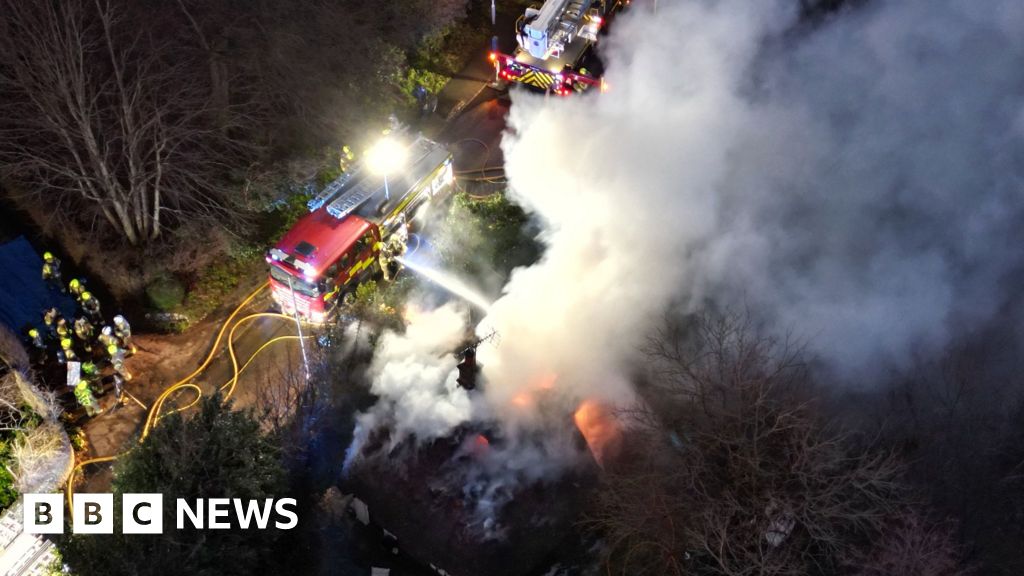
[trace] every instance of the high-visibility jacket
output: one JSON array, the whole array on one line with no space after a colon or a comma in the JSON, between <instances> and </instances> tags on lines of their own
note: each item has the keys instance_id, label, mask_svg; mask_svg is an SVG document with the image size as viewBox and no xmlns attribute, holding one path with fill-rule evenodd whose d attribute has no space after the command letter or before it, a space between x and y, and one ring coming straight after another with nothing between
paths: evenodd
<instances>
[{"instance_id":1,"label":"high-visibility jacket","mask_svg":"<svg viewBox=\"0 0 1024 576\"><path fill-rule=\"evenodd\" d=\"M93 336L94 330L92 325L86 318L82 317L75 321L75 333L78 338L83 341L89 341Z\"/></svg>"},{"instance_id":2,"label":"high-visibility jacket","mask_svg":"<svg viewBox=\"0 0 1024 576\"><path fill-rule=\"evenodd\" d=\"M117 346L119 342L117 338L112 334L109 335L101 333L97 338L97 339L102 345L105 350L112 346Z\"/></svg>"},{"instance_id":3,"label":"high-visibility jacket","mask_svg":"<svg viewBox=\"0 0 1024 576\"><path fill-rule=\"evenodd\" d=\"M87 384L84 380L80 380L74 391L75 398L83 407L92 405L95 401Z\"/></svg>"},{"instance_id":4,"label":"high-visibility jacket","mask_svg":"<svg viewBox=\"0 0 1024 576\"><path fill-rule=\"evenodd\" d=\"M44 263L42 269L42 278L45 280L60 279L59 260L55 259L52 263Z\"/></svg>"},{"instance_id":5,"label":"high-visibility jacket","mask_svg":"<svg viewBox=\"0 0 1024 576\"><path fill-rule=\"evenodd\" d=\"M81 305L84 310L90 314L98 315L100 311L100 305L98 301L95 297L93 297L87 300L82 300Z\"/></svg>"}]
</instances>

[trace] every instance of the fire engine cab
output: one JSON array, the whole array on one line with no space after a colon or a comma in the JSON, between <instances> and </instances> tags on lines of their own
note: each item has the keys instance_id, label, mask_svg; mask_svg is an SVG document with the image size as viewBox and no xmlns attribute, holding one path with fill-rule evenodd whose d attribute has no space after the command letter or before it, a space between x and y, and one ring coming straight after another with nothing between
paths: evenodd
<instances>
[{"instance_id":1,"label":"fire engine cab","mask_svg":"<svg viewBox=\"0 0 1024 576\"><path fill-rule=\"evenodd\" d=\"M498 78L506 81L524 84L543 91L563 96L595 87L604 88L598 70L588 70L586 66L599 67L593 49L598 41L599 34L612 16L619 11L629 0L548 0L541 6L532 5L516 22L517 48L513 56L494 51L489 56L496 68Z\"/></svg>"},{"instance_id":2,"label":"fire engine cab","mask_svg":"<svg viewBox=\"0 0 1024 576\"><path fill-rule=\"evenodd\" d=\"M405 252L410 227L422 218L431 201L450 193L454 178L451 152L443 146L421 136L405 143L408 161L402 169L386 175L376 175L362 162L328 185L308 203L309 209L267 254L273 299L286 314L295 314L314 323L325 322L342 298L351 293L359 282L380 272ZM390 277L386 269L383 276Z\"/></svg>"}]
</instances>

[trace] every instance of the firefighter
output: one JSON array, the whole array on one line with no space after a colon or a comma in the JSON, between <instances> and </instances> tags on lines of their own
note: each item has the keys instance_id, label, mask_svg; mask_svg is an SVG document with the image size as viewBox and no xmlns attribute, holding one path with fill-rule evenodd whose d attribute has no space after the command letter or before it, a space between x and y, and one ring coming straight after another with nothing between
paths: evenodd
<instances>
[{"instance_id":1,"label":"firefighter","mask_svg":"<svg viewBox=\"0 0 1024 576\"><path fill-rule=\"evenodd\" d=\"M341 150L339 162L339 167L342 172L348 172L354 160L354 155L351 149L348 145L344 145Z\"/></svg>"},{"instance_id":2,"label":"firefighter","mask_svg":"<svg viewBox=\"0 0 1024 576\"><path fill-rule=\"evenodd\" d=\"M88 291L82 292L80 304L83 309L93 322L98 322L102 320L100 309L100 305L97 299Z\"/></svg>"},{"instance_id":3,"label":"firefighter","mask_svg":"<svg viewBox=\"0 0 1024 576\"><path fill-rule=\"evenodd\" d=\"M124 350L120 348L115 344L112 344L106 348L115 372L123 377L125 381L130 381L132 376L125 366L125 355Z\"/></svg>"},{"instance_id":4,"label":"firefighter","mask_svg":"<svg viewBox=\"0 0 1024 576\"><path fill-rule=\"evenodd\" d=\"M115 346L119 343L110 325L103 327L97 339L100 344L103 351L107 351L111 345Z\"/></svg>"},{"instance_id":5,"label":"firefighter","mask_svg":"<svg viewBox=\"0 0 1024 576\"><path fill-rule=\"evenodd\" d=\"M37 354L36 362L41 363L45 362L47 355L47 347L39 330L31 326L27 332L28 339L30 344Z\"/></svg>"},{"instance_id":6,"label":"firefighter","mask_svg":"<svg viewBox=\"0 0 1024 576\"><path fill-rule=\"evenodd\" d=\"M28 337L31 345L38 350L46 351L46 346L41 334L37 328L31 327L27 332Z\"/></svg>"},{"instance_id":7,"label":"firefighter","mask_svg":"<svg viewBox=\"0 0 1024 576\"><path fill-rule=\"evenodd\" d=\"M131 340L131 327L122 315L118 315L113 318L114 326L114 334L119 342L121 348L125 349L128 356L132 356L138 351Z\"/></svg>"},{"instance_id":8,"label":"firefighter","mask_svg":"<svg viewBox=\"0 0 1024 576\"><path fill-rule=\"evenodd\" d=\"M73 362L78 360L77 356L73 348L73 341L69 338L62 338L60 341L60 349L58 352L58 360L61 364L65 364L68 362Z\"/></svg>"},{"instance_id":9,"label":"firefighter","mask_svg":"<svg viewBox=\"0 0 1024 576\"><path fill-rule=\"evenodd\" d=\"M51 252L47 251L43 255L42 279L47 282L58 287L62 293L66 291L62 281L60 269L60 260L54 256Z\"/></svg>"},{"instance_id":10,"label":"firefighter","mask_svg":"<svg viewBox=\"0 0 1024 576\"><path fill-rule=\"evenodd\" d=\"M81 305L81 299L82 295L85 291L85 282L77 278L74 278L69 282L68 291Z\"/></svg>"},{"instance_id":11,"label":"firefighter","mask_svg":"<svg viewBox=\"0 0 1024 576\"><path fill-rule=\"evenodd\" d=\"M78 402L86 411L88 417L95 416L103 412L98 407L96 399L93 396L87 382L82 378L75 387L74 394Z\"/></svg>"},{"instance_id":12,"label":"firefighter","mask_svg":"<svg viewBox=\"0 0 1024 576\"><path fill-rule=\"evenodd\" d=\"M582 82L578 81L573 83L573 89L577 92L581 92L587 88L587 85ZM579 71L580 74L584 76L589 76L589 72L586 67L582 67Z\"/></svg>"},{"instance_id":13,"label":"firefighter","mask_svg":"<svg viewBox=\"0 0 1024 576\"><path fill-rule=\"evenodd\" d=\"M56 322L55 327L55 332L59 340L69 339L72 335L72 330L68 325L65 318L59 317Z\"/></svg>"},{"instance_id":14,"label":"firefighter","mask_svg":"<svg viewBox=\"0 0 1024 576\"><path fill-rule=\"evenodd\" d=\"M93 325L85 316L81 316L75 321L74 330L76 336L82 344L83 348L87 353L91 353L93 339L95 335L95 331Z\"/></svg>"},{"instance_id":15,"label":"firefighter","mask_svg":"<svg viewBox=\"0 0 1024 576\"><path fill-rule=\"evenodd\" d=\"M379 253L379 264L384 281L390 282L392 276L391 269L393 261L393 255L391 242L382 246Z\"/></svg>"},{"instance_id":16,"label":"firefighter","mask_svg":"<svg viewBox=\"0 0 1024 576\"><path fill-rule=\"evenodd\" d=\"M80 370L81 379L86 381L91 391L97 395L102 395L103 391L101 386L99 370L95 363L89 361L81 363Z\"/></svg>"},{"instance_id":17,"label":"firefighter","mask_svg":"<svg viewBox=\"0 0 1024 576\"><path fill-rule=\"evenodd\" d=\"M126 404L125 393L125 379L118 373L114 373L112 379L116 399L115 408Z\"/></svg>"},{"instance_id":18,"label":"firefighter","mask_svg":"<svg viewBox=\"0 0 1024 576\"><path fill-rule=\"evenodd\" d=\"M61 317L60 313L57 308L51 307L43 312L43 321L46 334L48 338L56 338L56 326L57 322Z\"/></svg>"}]
</instances>

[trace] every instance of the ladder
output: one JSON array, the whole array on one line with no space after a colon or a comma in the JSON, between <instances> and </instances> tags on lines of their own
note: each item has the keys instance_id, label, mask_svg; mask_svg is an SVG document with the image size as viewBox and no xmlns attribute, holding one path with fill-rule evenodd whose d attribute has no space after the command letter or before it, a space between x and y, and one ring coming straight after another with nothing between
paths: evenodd
<instances>
[{"instance_id":1,"label":"ladder","mask_svg":"<svg viewBox=\"0 0 1024 576\"><path fill-rule=\"evenodd\" d=\"M362 170L360 166L357 166L352 169L344 173L330 183L320 192L313 198L307 202L307 207L311 212L316 210L331 200L341 192L349 182L353 180L356 176Z\"/></svg>"}]
</instances>

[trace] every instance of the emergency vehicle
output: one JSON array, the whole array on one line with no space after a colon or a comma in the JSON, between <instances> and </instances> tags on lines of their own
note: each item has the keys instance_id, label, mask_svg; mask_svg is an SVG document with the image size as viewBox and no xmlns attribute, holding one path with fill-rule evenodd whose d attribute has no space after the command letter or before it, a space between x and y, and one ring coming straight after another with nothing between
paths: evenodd
<instances>
[{"instance_id":1,"label":"emergency vehicle","mask_svg":"<svg viewBox=\"0 0 1024 576\"><path fill-rule=\"evenodd\" d=\"M442 145L425 138L399 136L406 141L408 162L402 170L385 176L374 174L365 165L359 164L328 185L307 204L309 209L267 254L273 299L285 313L298 315L311 322L320 323L328 319L340 300L352 293L359 282L380 272L382 264L387 267L395 257L404 254L410 227L420 220L431 202L449 193L454 181L452 154Z\"/></svg>"},{"instance_id":2,"label":"emergency vehicle","mask_svg":"<svg viewBox=\"0 0 1024 576\"><path fill-rule=\"evenodd\" d=\"M627 4L629 0L548 0L541 6L532 5L516 22L517 49L512 56L493 50L488 56L495 66L498 79L529 86L547 92L563 96L595 87L604 89L594 48L598 41L599 34L614 14Z\"/></svg>"}]
</instances>

